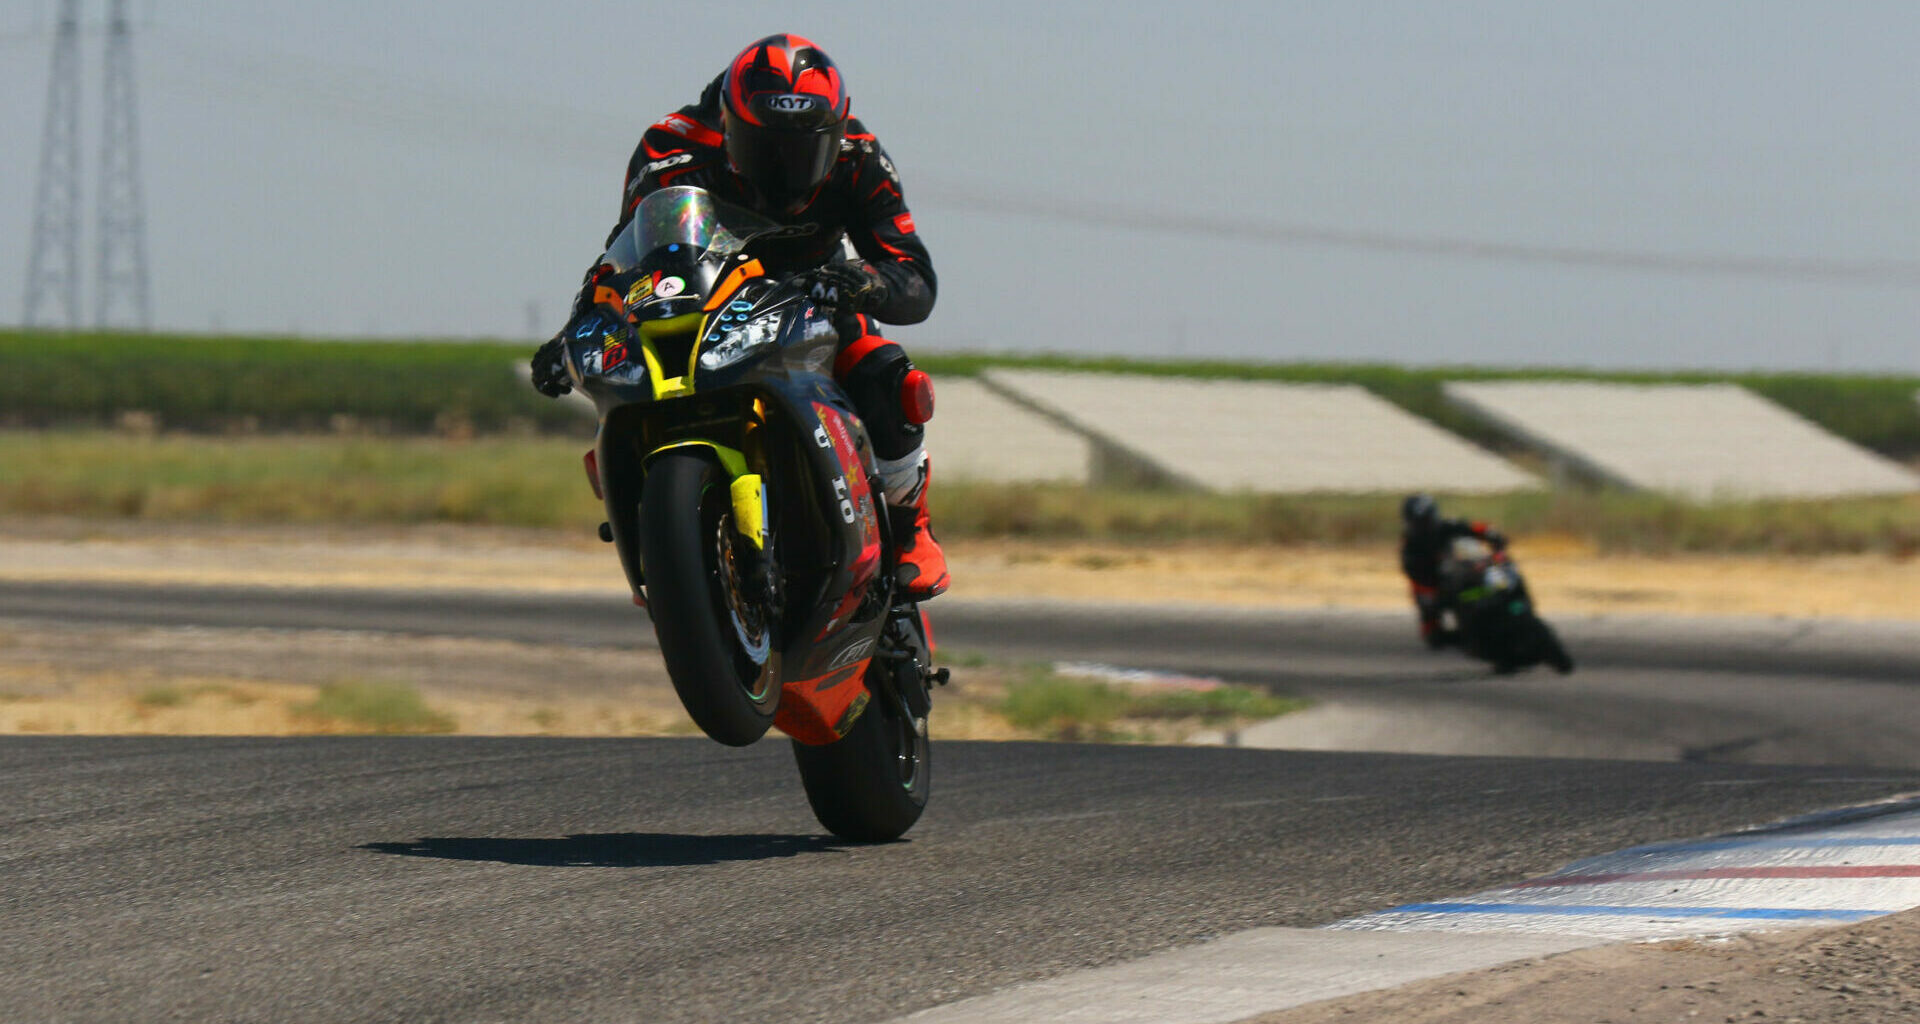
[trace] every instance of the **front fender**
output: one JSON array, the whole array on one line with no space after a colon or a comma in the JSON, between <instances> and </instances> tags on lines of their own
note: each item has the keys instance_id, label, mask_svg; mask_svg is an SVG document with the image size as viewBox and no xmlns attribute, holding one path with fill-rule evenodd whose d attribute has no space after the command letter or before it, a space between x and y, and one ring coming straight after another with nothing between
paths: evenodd
<instances>
[{"instance_id":1,"label":"front fender","mask_svg":"<svg viewBox=\"0 0 1920 1024\"><path fill-rule=\"evenodd\" d=\"M764 550L769 539L768 497L764 481L760 475L751 472L745 454L738 450L708 439L695 438L676 441L655 449L642 458L643 472L663 452L692 448L703 448L711 452L730 480L730 496L737 531L757 549Z\"/></svg>"}]
</instances>

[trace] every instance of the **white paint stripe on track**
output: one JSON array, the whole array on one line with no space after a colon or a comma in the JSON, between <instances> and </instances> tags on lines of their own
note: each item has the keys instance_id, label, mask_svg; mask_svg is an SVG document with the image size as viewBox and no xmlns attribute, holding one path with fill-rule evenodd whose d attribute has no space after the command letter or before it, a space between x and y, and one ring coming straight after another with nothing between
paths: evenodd
<instances>
[{"instance_id":1,"label":"white paint stripe on track","mask_svg":"<svg viewBox=\"0 0 1920 1024\"><path fill-rule=\"evenodd\" d=\"M1612 941L1730 933L1767 928L1842 924L1920 906L1920 796L1813 815L1745 833L1632 848L1578 862L1546 876L1455 900L1407 905L1313 929L1262 928L1132 961L1028 984L930 1009L901 1019L902 1024L1013 1024L1017 1022L1114 1022L1118 1024L1205 1024L1238 1020L1275 1010Z\"/></svg>"},{"instance_id":2,"label":"white paint stripe on track","mask_svg":"<svg viewBox=\"0 0 1920 1024\"><path fill-rule=\"evenodd\" d=\"M1206 1024L1241 1020L1265 1012L1587 946L1603 941L1591 937L1530 934L1471 936L1313 929L1260 928L1137 960L1024 985L926 1010L902 1019L901 1024L1037 1024L1044 1022L1101 1022L1105 1024Z\"/></svg>"}]
</instances>

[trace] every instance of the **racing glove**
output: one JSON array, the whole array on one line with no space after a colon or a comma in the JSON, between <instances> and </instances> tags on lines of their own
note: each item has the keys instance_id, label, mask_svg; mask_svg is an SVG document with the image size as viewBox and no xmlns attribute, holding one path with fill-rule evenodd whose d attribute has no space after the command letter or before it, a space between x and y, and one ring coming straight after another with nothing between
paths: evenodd
<instances>
[{"instance_id":1,"label":"racing glove","mask_svg":"<svg viewBox=\"0 0 1920 1024\"><path fill-rule=\"evenodd\" d=\"M888 296L887 284L879 273L863 262L830 263L805 273L809 297L815 302L847 314L860 313L877 308L884 304Z\"/></svg>"},{"instance_id":2,"label":"racing glove","mask_svg":"<svg viewBox=\"0 0 1920 1024\"><path fill-rule=\"evenodd\" d=\"M545 396L557 398L573 390L565 366L565 340L557 336L541 345L531 359L531 381L536 390Z\"/></svg>"}]
</instances>

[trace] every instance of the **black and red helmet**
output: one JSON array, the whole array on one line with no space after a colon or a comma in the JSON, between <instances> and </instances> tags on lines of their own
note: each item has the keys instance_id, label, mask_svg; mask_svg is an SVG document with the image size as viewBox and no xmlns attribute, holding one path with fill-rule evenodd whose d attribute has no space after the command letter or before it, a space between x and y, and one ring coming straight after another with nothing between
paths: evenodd
<instances>
[{"instance_id":1,"label":"black and red helmet","mask_svg":"<svg viewBox=\"0 0 1920 1024\"><path fill-rule=\"evenodd\" d=\"M849 101L836 65L813 42L798 35L780 34L763 38L744 49L729 65L722 82L724 144L733 170L774 207L786 208L808 196L830 174L844 138Z\"/></svg>"}]
</instances>

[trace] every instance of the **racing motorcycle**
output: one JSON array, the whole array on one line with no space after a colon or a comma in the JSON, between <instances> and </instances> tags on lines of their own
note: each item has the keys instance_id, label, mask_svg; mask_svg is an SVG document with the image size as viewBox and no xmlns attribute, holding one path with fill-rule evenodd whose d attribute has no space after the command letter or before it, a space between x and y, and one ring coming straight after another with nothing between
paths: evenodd
<instances>
[{"instance_id":1,"label":"racing motorcycle","mask_svg":"<svg viewBox=\"0 0 1920 1024\"><path fill-rule=\"evenodd\" d=\"M868 433L831 373L840 337L834 310L811 302L801 282L768 274L754 248L794 232L690 187L669 187L647 195L605 255L591 303L568 326L565 364L573 385L593 401L600 417L595 447L584 456L587 474L607 513L600 535L616 549L637 603L649 611L670 679L687 713L706 735L722 744L744 747L775 727L788 735L809 802L820 823L836 835L859 841L895 840L916 822L928 799L930 689L947 681L947 669L934 669L928 621L896 584L894 523L886 513Z\"/></svg>"},{"instance_id":2,"label":"racing motorcycle","mask_svg":"<svg viewBox=\"0 0 1920 1024\"><path fill-rule=\"evenodd\" d=\"M1552 628L1537 614L1524 580L1512 558L1475 536L1456 538L1438 567L1443 618L1449 618L1464 653L1491 664L1496 672L1509 673L1544 662L1563 675L1572 672L1574 664Z\"/></svg>"}]
</instances>

